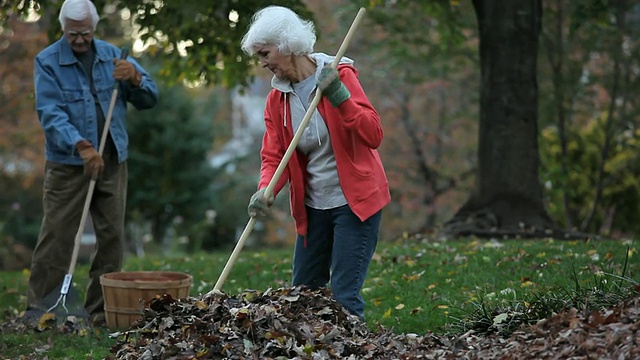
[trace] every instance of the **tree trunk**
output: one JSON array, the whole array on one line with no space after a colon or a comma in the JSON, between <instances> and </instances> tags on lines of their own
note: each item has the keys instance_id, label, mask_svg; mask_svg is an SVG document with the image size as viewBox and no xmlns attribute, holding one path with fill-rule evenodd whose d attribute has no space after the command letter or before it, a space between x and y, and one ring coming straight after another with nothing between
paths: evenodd
<instances>
[{"instance_id":1,"label":"tree trunk","mask_svg":"<svg viewBox=\"0 0 640 360\"><path fill-rule=\"evenodd\" d=\"M543 203L543 190L539 178L540 161L538 147L537 110L538 101L537 68L538 40L541 27L542 13L541 0L504 1L490 0L474 0L480 35L480 61L481 69L480 114L478 149L478 169L473 190L469 199L445 226L445 232L453 236L517 236L536 237L553 236L555 227L547 213Z\"/></svg>"}]
</instances>

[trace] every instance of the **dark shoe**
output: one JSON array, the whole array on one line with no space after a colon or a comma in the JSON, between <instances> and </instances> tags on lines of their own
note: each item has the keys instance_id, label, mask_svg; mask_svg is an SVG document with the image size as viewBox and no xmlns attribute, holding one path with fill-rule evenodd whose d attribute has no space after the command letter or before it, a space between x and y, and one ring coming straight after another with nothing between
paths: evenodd
<instances>
[{"instance_id":1,"label":"dark shoe","mask_svg":"<svg viewBox=\"0 0 640 360\"><path fill-rule=\"evenodd\" d=\"M103 313L95 313L90 315L90 321L93 327L106 327L106 323L105 314Z\"/></svg>"},{"instance_id":2,"label":"dark shoe","mask_svg":"<svg viewBox=\"0 0 640 360\"><path fill-rule=\"evenodd\" d=\"M29 307L25 310L24 314L19 317L19 321L28 327L32 328L36 328L41 318L45 313L44 311L36 308Z\"/></svg>"}]
</instances>

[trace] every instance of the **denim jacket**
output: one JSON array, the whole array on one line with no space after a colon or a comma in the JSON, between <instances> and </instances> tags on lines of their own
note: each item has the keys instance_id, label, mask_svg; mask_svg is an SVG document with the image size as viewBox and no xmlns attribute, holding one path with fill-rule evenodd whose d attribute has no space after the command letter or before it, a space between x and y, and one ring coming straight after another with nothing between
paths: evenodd
<instances>
[{"instance_id":1,"label":"denim jacket","mask_svg":"<svg viewBox=\"0 0 640 360\"><path fill-rule=\"evenodd\" d=\"M83 139L90 141L97 151L99 144L94 98L91 92L89 79L73 52L66 39L63 37L56 42L44 49L36 56L34 74L36 110L45 135L45 156L47 161L72 165L84 164L76 149L76 144ZM119 163L128 159L128 136L126 125L127 101L139 110L151 108L157 103L157 87L149 75L132 57L126 59L133 64L143 77L137 88L123 81L118 86L118 95L112 115L109 131L117 149ZM93 67L93 76L94 84L100 104L106 119L116 81L113 77L114 66L113 60L120 57L122 50L102 40L93 39L95 55Z\"/></svg>"}]
</instances>

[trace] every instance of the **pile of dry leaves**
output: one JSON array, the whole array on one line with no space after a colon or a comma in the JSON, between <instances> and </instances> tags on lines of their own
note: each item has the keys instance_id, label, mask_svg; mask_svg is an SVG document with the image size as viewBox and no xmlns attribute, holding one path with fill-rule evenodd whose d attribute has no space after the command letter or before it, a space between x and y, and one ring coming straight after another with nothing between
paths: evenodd
<instances>
[{"instance_id":1,"label":"pile of dry leaves","mask_svg":"<svg viewBox=\"0 0 640 360\"><path fill-rule=\"evenodd\" d=\"M328 290L316 290L294 287L267 291L263 293L249 292L233 297L221 293L211 296L175 300L168 296L151 300L144 312L143 318L128 331L112 334L119 339L107 359L142 359L416 359L627 359L640 358L640 297L633 298L610 310L585 314L573 309L516 332L509 338L470 332L456 337L439 336L432 334L395 334L383 327L372 333L359 318L350 315L332 299Z\"/></svg>"}]
</instances>

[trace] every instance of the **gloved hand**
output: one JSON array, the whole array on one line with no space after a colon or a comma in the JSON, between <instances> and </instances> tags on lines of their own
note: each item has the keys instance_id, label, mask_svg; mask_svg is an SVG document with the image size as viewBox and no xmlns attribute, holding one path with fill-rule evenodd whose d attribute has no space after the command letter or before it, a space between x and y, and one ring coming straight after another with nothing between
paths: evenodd
<instances>
[{"instance_id":1,"label":"gloved hand","mask_svg":"<svg viewBox=\"0 0 640 360\"><path fill-rule=\"evenodd\" d=\"M253 217L258 216L262 217L266 216L270 213L272 205L274 201L274 196L272 195L266 200L264 196L266 188L264 188L259 190L251 196L250 201L248 207L248 212L249 216Z\"/></svg>"},{"instance_id":2,"label":"gloved hand","mask_svg":"<svg viewBox=\"0 0 640 360\"><path fill-rule=\"evenodd\" d=\"M338 107L343 102L350 98L351 94L339 77L337 70L333 68L329 65L325 65L321 71L317 83L317 87L321 90L323 95L329 100L333 107Z\"/></svg>"},{"instance_id":3,"label":"gloved hand","mask_svg":"<svg viewBox=\"0 0 640 360\"><path fill-rule=\"evenodd\" d=\"M96 180L101 174L104 168L104 162L102 157L95 149L88 140L83 140L77 143L76 147L84 163L84 172L86 175L90 175L93 180Z\"/></svg>"},{"instance_id":4,"label":"gloved hand","mask_svg":"<svg viewBox=\"0 0 640 360\"><path fill-rule=\"evenodd\" d=\"M114 63L115 67L113 73L113 77L117 80L121 80L128 81L134 86L139 86L142 78L141 74L140 74L132 63L126 60L118 59L114 59Z\"/></svg>"}]
</instances>

